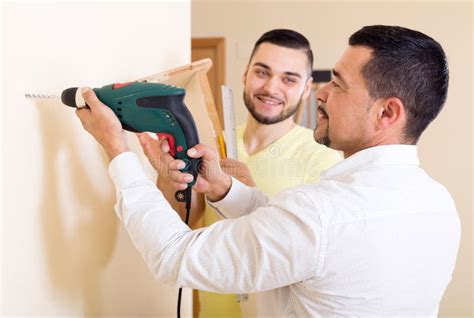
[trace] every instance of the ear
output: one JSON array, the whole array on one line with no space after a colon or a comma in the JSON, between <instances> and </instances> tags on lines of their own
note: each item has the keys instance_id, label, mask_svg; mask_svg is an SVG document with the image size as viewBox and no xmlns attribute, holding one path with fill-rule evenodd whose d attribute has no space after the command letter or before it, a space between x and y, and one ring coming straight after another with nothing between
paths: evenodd
<instances>
[{"instance_id":1,"label":"ear","mask_svg":"<svg viewBox=\"0 0 474 318\"><path fill-rule=\"evenodd\" d=\"M381 99L379 104L377 108L377 125L379 129L385 129L395 125L400 125L404 126L406 115L405 108L401 100L395 97L391 97L386 99Z\"/></svg>"},{"instance_id":2,"label":"ear","mask_svg":"<svg viewBox=\"0 0 474 318\"><path fill-rule=\"evenodd\" d=\"M244 72L242 76L242 83L245 87L246 82L246 78L248 73L249 68L249 64L247 64L247 65Z\"/></svg>"},{"instance_id":3,"label":"ear","mask_svg":"<svg viewBox=\"0 0 474 318\"><path fill-rule=\"evenodd\" d=\"M302 99L305 100L309 95L310 94L313 81L313 78L311 77L310 76L307 80L302 96Z\"/></svg>"}]
</instances>

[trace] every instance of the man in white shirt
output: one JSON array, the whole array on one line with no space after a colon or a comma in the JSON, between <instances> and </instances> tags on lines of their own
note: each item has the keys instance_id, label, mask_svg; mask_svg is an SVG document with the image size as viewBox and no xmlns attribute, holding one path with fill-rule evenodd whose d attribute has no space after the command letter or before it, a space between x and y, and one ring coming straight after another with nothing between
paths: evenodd
<instances>
[{"instance_id":1,"label":"man in white shirt","mask_svg":"<svg viewBox=\"0 0 474 318\"><path fill-rule=\"evenodd\" d=\"M264 193L271 196L282 190L293 186L318 182L320 173L341 160L339 153L318 143L314 142L313 131L298 125L293 118L298 106L311 92L313 56L309 41L301 33L287 29L272 29L257 39L242 77L244 91L243 102L248 112L247 121L236 129L236 141L238 160L225 159L220 162L223 171L250 186L256 186ZM240 318L244 312L246 316L255 315L257 304L256 295L250 295L246 301L239 304L235 295L199 291L197 302L192 304L199 309L199 318L211 318L215 317ZM145 132L138 135L143 149L159 176L157 186L176 211L180 212L182 219L187 218L184 204L177 202L173 204L175 192L167 173L167 163L160 160L164 156L159 146L159 141L152 138ZM221 219L205 200L202 194L194 192L188 224L192 228L209 225ZM162 147L169 152L169 144ZM168 156L167 160L173 159Z\"/></svg>"},{"instance_id":2,"label":"man in white shirt","mask_svg":"<svg viewBox=\"0 0 474 318\"><path fill-rule=\"evenodd\" d=\"M298 317L303 316L329 317L336 316L437 316L439 303L453 273L460 237L460 226L454 203L446 189L428 176L419 166L416 144L421 134L442 108L447 97L448 71L445 55L440 45L431 38L419 32L399 27L383 26L368 26L350 36L348 48L333 69L334 80L320 89L316 94L321 103L315 139L344 153L346 159L325 172L318 183L296 187L278 194L270 200L257 189L248 187L219 170L218 156L202 144L187 151L191 157L203 157L203 166L194 189L206 194L208 199L227 219L194 231L190 230L170 207L152 181L147 179L136 156L129 151L118 120L109 108L100 103L91 90L85 90L84 96L91 110L77 110L84 126L102 145L112 161L109 170L117 189L117 213L156 279L181 286L225 293L263 292L268 306L261 315ZM179 171L184 163L177 160L172 162L172 177L178 189L184 189L192 177Z\"/></svg>"}]
</instances>

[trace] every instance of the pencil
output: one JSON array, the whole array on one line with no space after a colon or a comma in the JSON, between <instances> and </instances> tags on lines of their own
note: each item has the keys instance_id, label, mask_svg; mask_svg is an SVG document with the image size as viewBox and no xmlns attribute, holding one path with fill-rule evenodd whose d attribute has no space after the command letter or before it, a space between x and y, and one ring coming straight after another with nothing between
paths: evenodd
<instances>
[{"instance_id":1,"label":"pencil","mask_svg":"<svg viewBox=\"0 0 474 318\"><path fill-rule=\"evenodd\" d=\"M222 159L223 159L227 158L226 151L225 143L223 135L223 132L218 136L217 141L218 139L219 152Z\"/></svg>"}]
</instances>

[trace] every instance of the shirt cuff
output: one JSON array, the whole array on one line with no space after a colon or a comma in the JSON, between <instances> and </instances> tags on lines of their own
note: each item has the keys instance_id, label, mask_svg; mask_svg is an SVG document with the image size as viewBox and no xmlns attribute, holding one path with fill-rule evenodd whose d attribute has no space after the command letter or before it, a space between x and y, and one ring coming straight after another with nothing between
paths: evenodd
<instances>
[{"instance_id":1,"label":"shirt cuff","mask_svg":"<svg viewBox=\"0 0 474 318\"><path fill-rule=\"evenodd\" d=\"M123 189L130 185L143 180L148 180L140 161L135 153L131 152L125 152L118 155L110 162L109 167L109 173L115 185L119 189Z\"/></svg>"},{"instance_id":2,"label":"shirt cuff","mask_svg":"<svg viewBox=\"0 0 474 318\"><path fill-rule=\"evenodd\" d=\"M248 207L250 206L252 198L252 189L233 177L232 178L232 182L230 190L227 194L222 200L214 202L207 201L216 211L226 218L232 219L240 217L248 213Z\"/></svg>"}]
</instances>

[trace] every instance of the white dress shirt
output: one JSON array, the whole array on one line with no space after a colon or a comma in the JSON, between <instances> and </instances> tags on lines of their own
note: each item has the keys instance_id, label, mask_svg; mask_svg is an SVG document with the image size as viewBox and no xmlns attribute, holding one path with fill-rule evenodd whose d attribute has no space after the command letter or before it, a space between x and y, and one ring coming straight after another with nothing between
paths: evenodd
<instances>
[{"instance_id":1,"label":"white dress shirt","mask_svg":"<svg viewBox=\"0 0 474 318\"><path fill-rule=\"evenodd\" d=\"M227 219L202 229L191 231L180 219L151 180L147 179L136 156L131 153L121 154L112 161L109 169L117 190L117 212L156 279L181 286L225 293L264 292L266 308L259 308L259 316L314 317L358 316L363 317L398 316L437 316L439 303L453 273L460 237L460 225L453 200L445 188L431 178L420 168L415 146L400 145L374 147L358 152L323 173L320 182L284 191L269 199L256 189L247 187L235 180L227 196L214 205Z\"/></svg>"}]
</instances>

